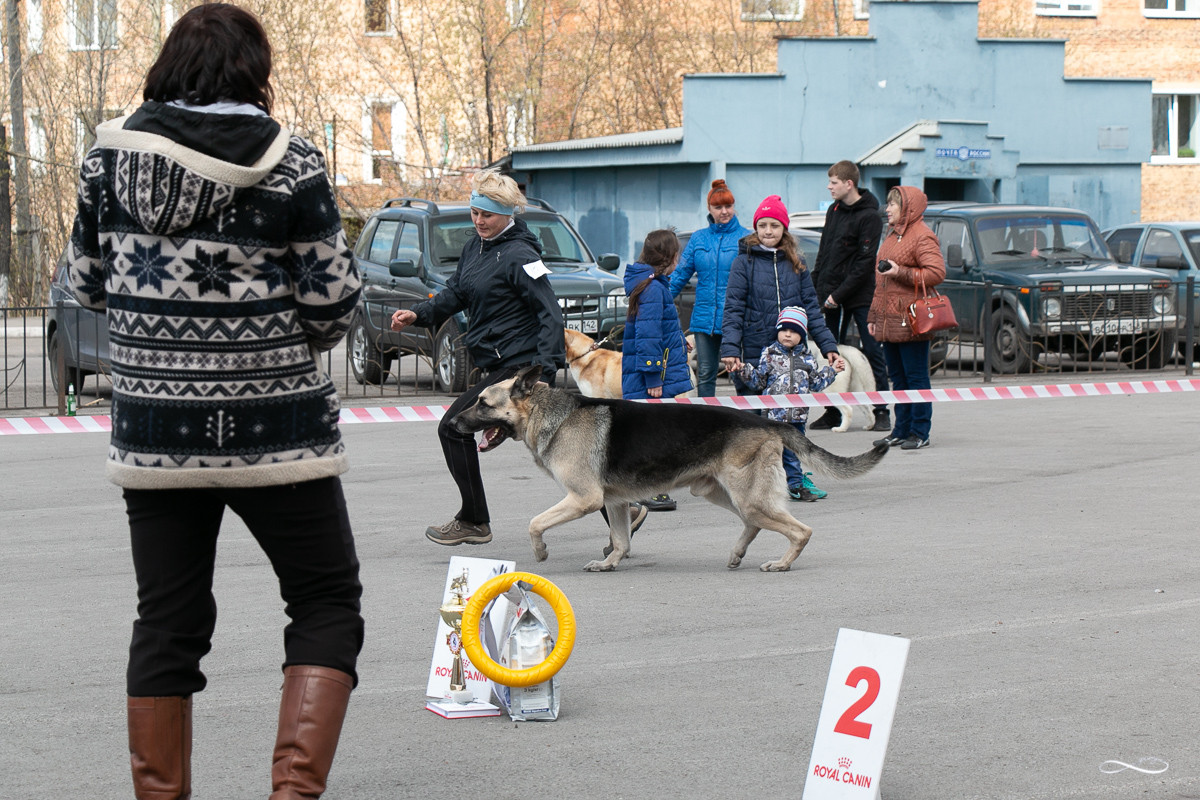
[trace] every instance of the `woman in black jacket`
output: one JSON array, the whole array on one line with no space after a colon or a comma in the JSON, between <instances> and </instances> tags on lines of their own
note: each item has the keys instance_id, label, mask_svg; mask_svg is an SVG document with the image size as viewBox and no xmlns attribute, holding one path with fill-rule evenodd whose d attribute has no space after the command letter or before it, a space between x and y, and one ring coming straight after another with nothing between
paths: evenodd
<instances>
[{"instance_id":1,"label":"woman in black jacket","mask_svg":"<svg viewBox=\"0 0 1200 800\"><path fill-rule=\"evenodd\" d=\"M438 432L447 465L459 489L462 501L460 510L448 523L426 529L428 539L441 545L484 544L491 541L490 518L481 477L474 435L458 433L450 423L459 412L472 405L485 388L514 376L523 367L535 364L542 367L542 379L553 386L557 372L565 365L564 325L561 310L547 277L549 270L541 260L539 240L514 214L524 208L525 199L515 181L494 171L481 171L472 180L471 213L476 232L464 246L456 270L443 290L429 301L393 313L391 329L398 331L412 324L436 328L457 312L465 310L471 320L465 343L475 365L489 372L485 378L458 397L441 419Z\"/></svg>"}]
</instances>

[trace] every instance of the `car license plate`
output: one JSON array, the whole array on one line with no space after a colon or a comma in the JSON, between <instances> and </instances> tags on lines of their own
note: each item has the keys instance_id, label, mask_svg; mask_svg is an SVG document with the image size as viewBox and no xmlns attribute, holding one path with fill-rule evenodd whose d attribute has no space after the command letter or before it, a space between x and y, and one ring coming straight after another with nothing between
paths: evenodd
<instances>
[{"instance_id":1,"label":"car license plate","mask_svg":"<svg viewBox=\"0 0 1200 800\"><path fill-rule=\"evenodd\" d=\"M1133 334L1142 332L1143 328L1143 321L1139 319L1113 319L1092 323L1092 333L1096 335L1110 335Z\"/></svg>"},{"instance_id":2,"label":"car license plate","mask_svg":"<svg viewBox=\"0 0 1200 800\"><path fill-rule=\"evenodd\" d=\"M582 331L581 324L580 320L573 320L567 319L564 324L565 328L572 330L578 331Z\"/></svg>"},{"instance_id":3,"label":"car license plate","mask_svg":"<svg viewBox=\"0 0 1200 800\"><path fill-rule=\"evenodd\" d=\"M564 326L569 329L591 334L596 333L599 331L598 320L590 319L586 320L572 319L568 319L564 321Z\"/></svg>"}]
</instances>

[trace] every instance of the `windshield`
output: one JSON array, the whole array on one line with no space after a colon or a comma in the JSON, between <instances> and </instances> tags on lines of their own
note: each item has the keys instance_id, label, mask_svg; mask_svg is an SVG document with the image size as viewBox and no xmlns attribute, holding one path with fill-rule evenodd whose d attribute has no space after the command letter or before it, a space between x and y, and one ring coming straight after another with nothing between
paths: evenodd
<instances>
[{"instance_id":1,"label":"windshield","mask_svg":"<svg viewBox=\"0 0 1200 800\"><path fill-rule=\"evenodd\" d=\"M986 265L997 266L1038 257L1048 260L1067 260L1081 257L1092 260L1111 260L1110 253L1094 224L1086 217L1061 214L1023 214L1008 216L991 216L977 220L975 224L980 245L982 261Z\"/></svg>"},{"instance_id":2,"label":"windshield","mask_svg":"<svg viewBox=\"0 0 1200 800\"><path fill-rule=\"evenodd\" d=\"M541 244L543 260L548 264L576 264L592 261L591 255L583 243L559 217L521 217L532 233L537 236ZM434 263L443 265L456 263L466 242L475 231L469 217L454 218L446 217L431 223L432 252Z\"/></svg>"}]
</instances>

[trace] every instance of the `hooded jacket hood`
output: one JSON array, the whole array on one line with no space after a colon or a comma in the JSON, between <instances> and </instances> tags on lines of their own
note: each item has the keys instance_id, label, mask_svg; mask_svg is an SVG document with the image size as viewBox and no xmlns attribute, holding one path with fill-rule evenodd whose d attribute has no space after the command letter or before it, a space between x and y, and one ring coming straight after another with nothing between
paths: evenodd
<instances>
[{"instance_id":1,"label":"hooded jacket hood","mask_svg":"<svg viewBox=\"0 0 1200 800\"><path fill-rule=\"evenodd\" d=\"M897 187L901 195L902 200L901 219L893 228L899 235L903 235L908 228L915 222L922 220L928 204L926 195L920 190L912 186L901 185Z\"/></svg>"},{"instance_id":2,"label":"hooded jacket hood","mask_svg":"<svg viewBox=\"0 0 1200 800\"><path fill-rule=\"evenodd\" d=\"M268 117L242 114L213 114L171 107L150 100L133 114L98 125L95 148L117 150L115 185L118 202L148 234L168 235L207 218L215 217L231 205L237 190L258 184L283 160L288 148L291 132ZM238 146L226 149L234 141Z\"/></svg>"}]
</instances>

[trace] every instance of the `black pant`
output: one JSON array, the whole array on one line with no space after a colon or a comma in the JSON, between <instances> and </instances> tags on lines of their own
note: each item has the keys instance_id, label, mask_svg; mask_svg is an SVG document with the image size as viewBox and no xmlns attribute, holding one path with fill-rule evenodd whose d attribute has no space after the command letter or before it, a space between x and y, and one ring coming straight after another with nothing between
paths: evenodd
<instances>
[{"instance_id":1,"label":"black pant","mask_svg":"<svg viewBox=\"0 0 1200 800\"><path fill-rule=\"evenodd\" d=\"M869 314L870 306L860 306L852 308L822 308L827 325L839 344L845 344L851 321L855 323L859 333L860 348L870 364L875 381L877 391L887 391L889 387L887 367L882 346L869 332L867 318ZM876 407L886 409L886 403Z\"/></svg>"},{"instance_id":2,"label":"black pant","mask_svg":"<svg viewBox=\"0 0 1200 800\"><path fill-rule=\"evenodd\" d=\"M480 393L490 386L513 377L526 365L499 368L489 373L479 382L468 389L454 401L439 422L438 433L447 466L459 490L461 498L461 507L455 518L466 522L477 523L489 523L490 517L479 465L479 457L474 433L459 433L451 424L457 414L474 404Z\"/></svg>"},{"instance_id":3,"label":"black pant","mask_svg":"<svg viewBox=\"0 0 1200 800\"><path fill-rule=\"evenodd\" d=\"M199 662L209 652L217 614L212 588L218 533L226 505L242 519L271 562L290 623L284 628L284 665L314 665L338 669L357 679L355 668L365 632L360 607L359 567L340 480L333 477L296 484L236 489L124 490L138 590L138 619L134 624L127 674L127 693L131 696L188 696L203 689L207 683Z\"/></svg>"}]
</instances>

